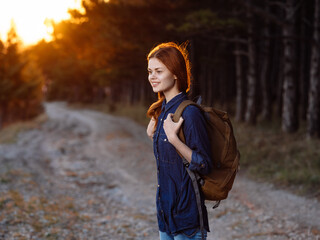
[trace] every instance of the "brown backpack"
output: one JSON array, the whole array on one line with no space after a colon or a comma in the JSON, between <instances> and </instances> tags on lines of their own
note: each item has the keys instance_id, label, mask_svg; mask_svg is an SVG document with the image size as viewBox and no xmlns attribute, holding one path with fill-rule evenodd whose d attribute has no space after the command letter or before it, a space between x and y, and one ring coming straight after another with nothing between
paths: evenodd
<instances>
[{"instance_id":1,"label":"brown backpack","mask_svg":"<svg viewBox=\"0 0 320 240\"><path fill-rule=\"evenodd\" d=\"M174 114L173 121L177 122L181 116L185 108L189 105L197 106L205 115L207 131L211 144L212 161L213 165L211 172L207 175L199 177L205 181L201 184L201 188L206 200L219 201L227 198L228 194L232 187L234 180L239 168L240 153L239 153L233 131L232 125L227 113L210 107L203 107L190 100L184 100L179 106ZM179 137L185 144L185 138L181 127L179 133ZM189 175L194 173L187 168ZM184 158L185 165L189 165L188 164Z\"/></svg>"}]
</instances>

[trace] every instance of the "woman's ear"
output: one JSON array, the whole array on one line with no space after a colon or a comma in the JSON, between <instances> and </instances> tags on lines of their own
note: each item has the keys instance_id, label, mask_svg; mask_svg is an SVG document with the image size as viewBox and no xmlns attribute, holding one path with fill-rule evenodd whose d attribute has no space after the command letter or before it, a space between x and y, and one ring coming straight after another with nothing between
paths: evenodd
<instances>
[{"instance_id":1,"label":"woman's ear","mask_svg":"<svg viewBox=\"0 0 320 240\"><path fill-rule=\"evenodd\" d=\"M177 80L177 78L175 74L174 76L174 80Z\"/></svg>"}]
</instances>

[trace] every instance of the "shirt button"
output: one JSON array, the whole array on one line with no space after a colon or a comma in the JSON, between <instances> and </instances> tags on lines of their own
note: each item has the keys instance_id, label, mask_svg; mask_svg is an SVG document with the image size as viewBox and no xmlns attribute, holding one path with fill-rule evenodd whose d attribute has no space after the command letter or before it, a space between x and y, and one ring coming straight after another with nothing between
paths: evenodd
<instances>
[{"instance_id":1,"label":"shirt button","mask_svg":"<svg viewBox=\"0 0 320 240\"><path fill-rule=\"evenodd\" d=\"M159 189L160 186L161 185L157 185Z\"/></svg>"}]
</instances>

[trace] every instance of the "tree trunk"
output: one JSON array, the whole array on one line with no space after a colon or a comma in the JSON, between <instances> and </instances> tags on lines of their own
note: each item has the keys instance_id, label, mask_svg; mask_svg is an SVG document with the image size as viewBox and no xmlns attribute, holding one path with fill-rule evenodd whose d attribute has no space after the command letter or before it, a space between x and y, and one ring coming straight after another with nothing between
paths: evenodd
<instances>
[{"instance_id":1,"label":"tree trunk","mask_svg":"<svg viewBox=\"0 0 320 240\"><path fill-rule=\"evenodd\" d=\"M136 82L127 80L124 82L128 82L124 85L129 86L128 97L127 103L128 105L132 105L134 101L135 89L135 83Z\"/></svg>"},{"instance_id":2,"label":"tree trunk","mask_svg":"<svg viewBox=\"0 0 320 240\"><path fill-rule=\"evenodd\" d=\"M242 122L244 119L244 90L242 74L242 57L240 51L240 44L238 41L236 44L235 59L236 57L236 89L237 87L236 96L236 121L238 122Z\"/></svg>"},{"instance_id":3,"label":"tree trunk","mask_svg":"<svg viewBox=\"0 0 320 240\"><path fill-rule=\"evenodd\" d=\"M141 77L142 81L141 82L141 86L139 90L139 102L140 104L144 104L146 101L146 95L145 93L149 90L146 87L146 82L143 75Z\"/></svg>"},{"instance_id":4,"label":"tree trunk","mask_svg":"<svg viewBox=\"0 0 320 240\"><path fill-rule=\"evenodd\" d=\"M270 78L269 80L270 75L268 74L269 70L269 62L270 42L269 25L269 21L267 20L266 19L263 34L264 39L262 45L261 51L262 59L261 57L262 62L261 73L260 77L261 81L262 93L262 119L266 120L270 120L272 116L271 106L270 91ZM270 11L269 10L269 8L267 4L266 6L266 12Z\"/></svg>"},{"instance_id":5,"label":"tree trunk","mask_svg":"<svg viewBox=\"0 0 320 240\"><path fill-rule=\"evenodd\" d=\"M276 117L281 119L282 115L282 105L283 83L283 78L284 74L282 70L284 65L284 56L282 44L281 40L274 39L273 41L272 39L272 54L271 69L272 69L270 73L271 77L270 79L271 83L270 87L271 87L272 91L271 91L273 96L276 96L273 100L275 104L274 111ZM281 36L282 32L282 25L273 25L272 34L277 36ZM280 19L284 19L284 13L280 8L275 8L277 9L274 9L276 17Z\"/></svg>"},{"instance_id":6,"label":"tree trunk","mask_svg":"<svg viewBox=\"0 0 320 240\"><path fill-rule=\"evenodd\" d=\"M294 132L298 129L297 92L297 84L296 79L294 74L295 60L296 58L295 53L294 42L293 37L295 32L294 23L294 10L295 12L294 0L287 0L286 9L286 23L283 28L284 48L284 70L283 93L282 121L282 131L291 133Z\"/></svg>"},{"instance_id":7,"label":"tree trunk","mask_svg":"<svg viewBox=\"0 0 320 240\"><path fill-rule=\"evenodd\" d=\"M257 84L255 64L256 64L256 55L253 37L253 19L252 14L249 9L248 11L247 9L248 23L248 65L247 88L247 100L246 109L245 120L247 123L254 124L256 123L256 84Z\"/></svg>"},{"instance_id":8,"label":"tree trunk","mask_svg":"<svg viewBox=\"0 0 320 240\"><path fill-rule=\"evenodd\" d=\"M1 103L0 108L0 131L2 128L4 117L4 112L3 107L4 109L3 103Z\"/></svg>"},{"instance_id":9,"label":"tree trunk","mask_svg":"<svg viewBox=\"0 0 320 240\"><path fill-rule=\"evenodd\" d=\"M190 89L191 95L191 99L192 99L200 94L199 87L199 82L197 78L199 77L197 73L199 73L196 71L198 71L196 63L197 63L196 54L196 43L195 38L191 39L190 38L189 50L191 66L192 80L191 78L192 84L191 83L192 89Z\"/></svg>"},{"instance_id":10,"label":"tree trunk","mask_svg":"<svg viewBox=\"0 0 320 240\"><path fill-rule=\"evenodd\" d=\"M310 78L309 97L309 101L307 117L307 137L320 137L320 75L320 64L319 55L320 49L319 26L320 16L319 18L320 10L320 0L315 0L315 6L314 25L313 30L314 28L312 47L311 63L310 70Z\"/></svg>"},{"instance_id":11,"label":"tree trunk","mask_svg":"<svg viewBox=\"0 0 320 240\"><path fill-rule=\"evenodd\" d=\"M207 60L204 55L203 58L205 58L205 61L201 61L202 63L200 67L200 94L205 102L207 102L207 74L208 64Z\"/></svg>"},{"instance_id":12,"label":"tree trunk","mask_svg":"<svg viewBox=\"0 0 320 240\"><path fill-rule=\"evenodd\" d=\"M277 84L276 95L276 112L278 117L281 118L282 118L282 114L283 96L283 83L284 75L283 71L280 70L283 69L284 63L284 56L283 51L281 54L280 52L280 48L279 44L277 44L277 48L275 48L279 50L279 52L276 56L280 57L279 58L279 60L277 60L279 63L279 67L277 73L278 80Z\"/></svg>"},{"instance_id":13,"label":"tree trunk","mask_svg":"<svg viewBox=\"0 0 320 240\"><path fill-rule=\"evenodd\" d=\"M0 130L5 123L6 123L7 119L6 120L7 114L8 103L5 101L6 102L2 102L0 108Z\"/></svg>"},{"instance_id":14,"label":"tree trunk","mask_svg":"<svg viewBox=\"0 0 320 240\"><path fill-rule=\"evenodd\" d=\"M213 43L208 42L207 48L207 52L205 56L206 60L203 64L204 64L204 82L205 86L204 90L205 94L205 102L208 106L210 102L211 104L211 96L210 96L212 91L211 86L211 81L212 81L210 72L213 70L211 69L216 67L211 63L212 61L212 45Z\"/></svg>"},{"instance_id":15,"label":"tree trunk","mask_svg":"<svg viewBox=\"0 0 320 240\"><path fill-rule=\"evenodd\" d=\"M307 57L307 53L308 49L306 45L308 44L307 40L300 40L300 44L299 69L299 99L301 107L299 108L300 116L303 120L306 120L307 111L308 103L308 84L306 80L310 77L306 69L310 70L310 68L308 68L309 63ZM306 5L305 3L302 7L300 21L300 34L299 34L301 39L308 34L306 30L305 24L303 20L302 20L306 15L307 11L306 10Z\"/></svg>"},{"instance_id":16,"label":"tree trunk","mask_svg":"<svg viewBox=\"0 0 320 240\"><path fill-rule=\"evenodd\" d=\"M214 82L212 71L213 71L212 68L209 68L208 71L208 91L209 89L208 94L208 100L207 104L211 106L213 102L213 80Z\"/></svg>"}]
</instances>

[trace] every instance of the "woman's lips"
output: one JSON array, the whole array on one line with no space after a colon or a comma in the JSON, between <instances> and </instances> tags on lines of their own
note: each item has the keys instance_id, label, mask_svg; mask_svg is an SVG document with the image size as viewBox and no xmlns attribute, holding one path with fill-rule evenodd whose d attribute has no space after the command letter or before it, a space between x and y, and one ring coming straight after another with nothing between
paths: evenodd
<instances>
[{"instance_id":1,"label":"woman's lips","mask_svg":"<svg viewBox=\"0 0 320 240\"><path fill-rule=\"evenodd\" d=\"M151 85L154 87L158 86L160 83L161 82L151 82Z\"/></svg>"}]
</instances>

